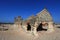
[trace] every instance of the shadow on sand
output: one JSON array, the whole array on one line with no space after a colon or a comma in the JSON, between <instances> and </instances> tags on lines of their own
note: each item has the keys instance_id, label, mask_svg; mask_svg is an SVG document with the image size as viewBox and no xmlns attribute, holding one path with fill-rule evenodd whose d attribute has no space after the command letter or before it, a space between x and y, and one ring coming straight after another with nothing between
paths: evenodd
<instances>
[{"instance_id":1,"label":"shadow on sand","mask_svg":"<svg viewBox=\"0 0 60 40\"><path fill-rule=\"evenodd\" d=\"M56 27L59 28L60 28L60 26Z\"/></svg>"}]
</instances>

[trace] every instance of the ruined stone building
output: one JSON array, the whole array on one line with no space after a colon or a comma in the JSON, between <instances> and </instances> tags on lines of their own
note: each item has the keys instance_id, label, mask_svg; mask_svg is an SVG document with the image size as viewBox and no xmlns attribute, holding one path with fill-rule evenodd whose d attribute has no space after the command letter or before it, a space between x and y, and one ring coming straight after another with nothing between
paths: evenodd
<instances>
[{"instance_id":1,"label":"ruined stone building","mask_svg":"<svg viewBox=\"0 0 60 40\"><path fill-rule=\"evenodd\" d=\"M53 20L52 17L46 8L46 9L45 8L41 12L38 12L35 16L33 15L27 18L26 20L23 20L23 18L21 16L15 17L15 19L13 25L18 25L21 28L23 29L24 28L24 30L26 30L26 31L34 31L35 32L35 31L41 31L41 30L53 30ZM34 30L36 30L34 31Z\"/></svg>"},{"instance_id":2,"label":"ruined stone building","mask_svg":"<svg viewBox=\"0 0 60 40\"><path fill-rule=\"evenodd\" d=\"M21 20L22 18L21 17L17 17L17 20L15 20L16 25L17 23L21 25L19 26L23 26L21 27L25 28L26 31L33 31L35 28L36 31L47 30L53 30L53 21L52 17L48 11L48 10L44 8L42 11L37 13L36 16L33 15L29 17L25 20Z\"/></svg>"}]
</instances>

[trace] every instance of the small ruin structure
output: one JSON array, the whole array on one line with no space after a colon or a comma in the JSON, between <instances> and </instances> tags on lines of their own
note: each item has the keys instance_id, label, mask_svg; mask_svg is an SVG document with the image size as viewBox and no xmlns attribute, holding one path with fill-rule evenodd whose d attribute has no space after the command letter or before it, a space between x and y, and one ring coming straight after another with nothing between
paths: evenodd
<instances>
[{"instance_id":1,"label":"small ruin structure","mask_svg":"<svg viewBox=\"0 0 60 40\"><path fill-rule=\"evenodd\" d=\"M15 26L18 27L20 29L26 31L24 32L34 33L32 34L36 35L38 31L50 31L50 32L54 31L54 29L53 22L54 24L52 17L46 8L45 7L42 11L37 13L36 16L33 15L26 19L27 20L22 20L24 19L20 16L16 17L15 18L13 25L17 25ZM4 25L8 25L6 24L0 24L1 26ZM13 27L13 26L12 25L12 27ZM9 28L10 28L10 27L9 26Z\"/></svg>"}]
</instances>

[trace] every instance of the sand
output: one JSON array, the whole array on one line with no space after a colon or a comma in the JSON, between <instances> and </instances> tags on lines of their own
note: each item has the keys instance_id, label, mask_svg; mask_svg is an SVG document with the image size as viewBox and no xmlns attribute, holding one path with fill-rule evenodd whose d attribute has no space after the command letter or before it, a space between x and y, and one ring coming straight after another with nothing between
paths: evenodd
<instances>
[{"instance_id":1,"label":"sand","mask_svg":"<svg viewBox=\"0 0 60 40\"><path fill-rule=\"evenodd\" d=\"M38 32L38 36L35 36L31 34L29 34L23 31L17 31L19 30L15 31L10 30L12 31L0 31L0 40L60 40L60 28L55 27L54 29L55 31L50 33L46 31L40 31Z\"/></svg>"}]
</instances>

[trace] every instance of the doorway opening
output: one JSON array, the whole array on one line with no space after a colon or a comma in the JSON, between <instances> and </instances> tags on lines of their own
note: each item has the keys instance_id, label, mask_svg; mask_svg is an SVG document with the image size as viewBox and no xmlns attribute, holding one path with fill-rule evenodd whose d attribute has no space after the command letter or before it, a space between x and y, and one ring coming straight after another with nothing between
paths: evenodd
<instances>
[{"instance_id":1,"label":"doorway opening","mask_svg":"<svg viewBox=\"0 0 60 40\"><path fill-rule=\"evenodd\" d=\"M48 23L43 24L41 23L40 23L37 28L36 30L39 31L47 31Z\"/></svg>"},{"instance_id":2,"label":"doorway opening","mask_svg":"<svg viewBox=\"0 0 60 40\"><path fill-rule=\"evenodd\" d=\"M37 31L42 31L43 30L42 23L40 23L37 28Z\"/></svg>"},{"instance_id":3,"label":"doorway opening","mask_svg":"<svg viewBox=\"0 0 60 40\"><path fill-rule=\"evenodd\" d=\"M31 31L31 27L30 23L27 23L27 31Z\"/></svg>"}]
</instances>

